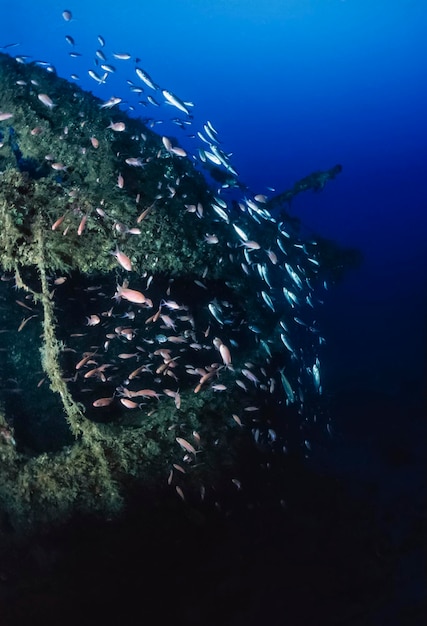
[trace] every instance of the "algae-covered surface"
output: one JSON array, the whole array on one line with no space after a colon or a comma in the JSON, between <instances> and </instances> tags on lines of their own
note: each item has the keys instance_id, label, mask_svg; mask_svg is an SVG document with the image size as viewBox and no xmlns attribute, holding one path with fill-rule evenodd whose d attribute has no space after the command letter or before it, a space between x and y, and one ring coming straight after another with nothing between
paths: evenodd
<instances>
[{"instance_id":1,"label":"algae-covered surface","mask_svg":"<svg viewBox=\"0 0 427 626\"><path fill-rule=\"evenodd\" d=\"M0 180L1 346L0 505L5 519L17 532L63 521L78 513L109 517L120 513L134 484L167 488L176 499L220 507L229 492L241 492L245 455L253 448L283 455L294 444L299 454L310 454L310 430L327 426L318 413L321 397L320 353L323 339L314 314L326 281L342 268L342 253L330 242L299 237L297 220L273 218L264 197L228 199L210 186L193 159L182 150L175 138L160 137L143 123L44 69L0 54ZM338 171L320 176L322 185ZM290 201L292 191L281 198Z\"/></svg>"}]
</instances>

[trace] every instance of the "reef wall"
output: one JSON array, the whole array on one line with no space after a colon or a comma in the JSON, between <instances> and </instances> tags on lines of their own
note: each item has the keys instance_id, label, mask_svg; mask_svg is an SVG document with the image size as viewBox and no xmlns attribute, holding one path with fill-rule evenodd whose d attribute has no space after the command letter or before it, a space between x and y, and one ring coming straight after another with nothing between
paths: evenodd
<instances>
[{"instance_id":1,"label":"reef wall","mask_svg":"<svg viewBox=\"0 0 427 626\"><path fill-rule=\"evenodd\" d=\"M240 490L245 454L254 447L285 454L292 445L307 454L321 391L319 356L323 339L315 318L320 292L340 261L339 251L330 242L300 239L296 220L273 218L264 195L227 197L230 184L213 190L193 159L173 137L161 137L109 101L104 102L46 69L0 54L0 180L1 348L0 505L4 519L15 529L25 530L64 520L77 513L112 516L121 510L131 485L137 483L154 490L169 489L184 501L220 503L222 490Z\"/></svg>"}]
</instances>

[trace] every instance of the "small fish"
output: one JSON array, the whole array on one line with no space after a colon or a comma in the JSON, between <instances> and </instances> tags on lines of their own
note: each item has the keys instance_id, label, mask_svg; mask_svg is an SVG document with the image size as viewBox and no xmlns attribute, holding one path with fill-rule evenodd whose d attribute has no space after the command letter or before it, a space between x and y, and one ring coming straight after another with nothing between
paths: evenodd
<instances>
[{"instance_id":1,"label":"small fish","mask_svg":"<svg viewBox=\"0 0 427 626\"><path fill-rule=\"evenodd\" d=\"M81 236L85 228L87 220L87 214L82 218L77 231L78 236Z\"/></svg>"},{"instance_id":2,"label":"small fish","mask_svg":"<svg viewBox=\"0 0 427 626\"><path fill-rule=\"evenodd\" d=\"M126 127L125 123L123 122L114 122L116 123L111 122L107 129L110 129L114 131L115 132L121 132L125 131Z\"/></svg>"},{"instance_id":3,"label":"small fish","mask_svg":"<svg viewBox=\"0 0 427 626\"><path fill-rule=\"evenodd\" d=\"M131 59L131 55L127 53L113 53L113 57L119 60L127 60Z\"/></svg>"},{"instance_id":4,"label":"small fish","mask_svg":"<svg viewBox=\"0 0 427 626\"><path fill-rule=\"evenodd\" d=\"M242 422L240 418L237 414L232 414L232 417L235 422L241 427L243 426Z\"/></svg>"},{"instance_id":5,"label":"small fish","mask_svg":"<svg viewBox=\"0 0 427 626\"><path fill-rule=\"evenodd\" d=\"M140 292L136 290L130 289L123 285L124 286L117 285L116 293L114 297L118 299L122 298L129 301L133 303L140 304L147 303L147 298Z\"/></svg>"},{"instance_id":6,"label":"small fish","mask_svg":"<svg viewBox=\"0 0 427 626\"><path fill-rule=\"evenodd\" d=\"M41 93L43 94L38 94L38 99L46 106L50 109L52 109L56 106L48 95Z\"/></svg>"},{"instance_id":7,"label":"small fish","mask_svg":"<svg viewBox=\"0 0 427 626\"><path fill-rule=\"evenodd\" d=\"M148 94L147 99L151 105L152 104L154 106L159 107L160 105L150 94L149 96ZM159 121L158 123L160 123Z\"/></svg>"},{"instance_id":8,"label":"small fish","mask_svg":"<svg viewBox=\"0 0 427 626\"><path fill-rule=\"evenodd\" d=\"M92 70L88 70L88 72L89 76L99 84L105 83L105 81L108 75L108 72L105 72L102 78L96 72Z\"/></svg>"},{"instance_id":9,"label":"small fish","mask_svg":"<svg viewBox=\"0 0 427 626\"><path fill-rule=\"evenodd\" d=\"M166 101L180 110L190 116L190 112L188 108L185 103L172 93L167 90L163 89L162 93Z\"/></svg>"},{"instance_id":10,"label":"small fish","mask_svg":"<svg viewBox=\"0 0 427 626\"><path fill-rule=\"evenodd\" d=\"M20 306L30 311L33 311L33 308L30 307L23 302L19 300L16 300L16 303Z\"/></svg>"},{"instance_id":11,"label":"small fish","mask_svg":"<svg viewBox=\"0 0 427 626\"><path fill-rule=\"evenodd\" d=\"M114 106L122 102L122 98L118 97L112 97L108 100L104 102L100 105L98 106L102 109L106 108L110 109Z\"/></svg>"},{"instance_id":12,"label":"small fish","mask_svg":"<svg viewBox=\"0 0 427 626\"><path fill-rule=\"evenodd\" d=\"M274 312L275 312L274 304L273 303L270 297L265 291L261 291L261 295L264 301L270 309Z\"/></svg>"},{"instance_id":13,"label":"small fish","mask_svg":"<svg viewBox=\"0 0 427 626\"><path fill-rule=\"evenodd\" d=\"M120 398L120 401L123 405L124 406L129 409L134 409L139 407L139 405L138 403L127 398Z\"/></svg>"},{"instance_id":14,"label":"small fish","mask_svg":"<svg viewBox=\"0 0 427 626\"><path fill-rule=\"evenodd\" d=\"M138 77L148 86L154 90L158 90L158 86L154 83L150 77L145 71L138 67L136 67L135 70Z\"/></svg>"},{"instance_id":15,"label":"small fish","mask_svg":"<svg viewBox=\"0 0 427 626\"><path fill-rule=\"evenodd\" d=\"M94 314L87 317L86 318L86 325L89 326L93 326L98 325L101 321L100 317L98 315Z\"/></svg>"},{"instance_id":16,"label":"small fish","mask_svg":"<svg viewBox=\"0 0 427 626\"><path fill-rule=\"evenodd\" d=\"M295 395L293 391L289 381L285 375L283 369L280 370L281 382L286 394L289 401L291 403L295 402Z\"/></svg>"},{"instance_id":17,"label":"small fish","mask_svg":"<svg viewBox=\"0 0 427 626\"><path fill-rule=\"evenodd\" d=\"M55 163L51 163L51 167L56 171L66 171L67 169L67 165L66 167L63 163L57 162L53 162Z\"/></svg>"},{"instance_id":18,"label":"small fish","mask_svg":"<svg viewBox=\"0 0 427 626\"><path fill-rule=\"evenodd\" d=\"M221 339L217 338L216 337L213 341L213 345L219 350L224 365L227 366L231 365L232 360L231 358L231 354L229 348L223 343Z\"/></svg>"},{"instance_id":19,"label":"small fish","mask_svg":"<svg viewBox=\"0 0 427 626\"><path fill-rule=\"evenodd\" d=\"M116 248L115 252L110 253L115 256L119 264L127 271L132 271L132 265L131 261L128 256L119 250L118 246L116 246Z\"/></svg>"},{"instance_id":20,"label":"small fish","mask_svg":"<svg viewBox=\"0 0 427 626\"><path fill-rule=\"evenodd\" d=\"M38 317L38 314L34 314L26 318L24 318L18 328L18 331L16 332L20 332L31 319L35 317Z\"/></svg>"},{"instance_id":21,"label":"small fish","mask_svg":"<svg viewBox=\"0 0 427 626\"><path fill-rule=\"evenodd\" d=\"M58 286L59 285L61 285L65 283L67 279L67 277L61 276L63 277L59 277L54 280L54 284Z\"/></svg>"},{"instance_id":22,"label":"small fish","mask_svg":"<svg viewBox=\"0 0 427 626\"><path fill-rule=\"evenodd\" d=\"M316 361L312 368L313 379L315 388L318 393L321 393L320 369L320 363L318 359L316 359Z\"/></svg>"},{"instance_id":23,"label":"small fish","mask_svg":"<svg viewBox=\"0 0 427 626\"><path fill-rule=\"evenodd\" d=\"M298 288L301 289L304 287L300 278L293 268L287 263L285 263L285 267L288 274Z\"/></svg>"},{"instance_id":24,"label":"small fish","mask_svg":"<svg viewBox=\"0 0 427 626\"><path fill-rule=\"evenodd\" d=\"M137 167L142 167L146 164L138 157L130 157L125 160L125 163L130 166Z\"/></svg>"},{"instance_id":25,"label":"small fish","mask_svg":"<svg viewBox=\"0 0 427 626\"><path fill-rule=\"evenodd\" d=\"M243 246L247 249L250 250L257 250L261 248L260 244L258 242L254 241L242 241L241 244Z\"/></svg>"},{"instance_id":26,"label":"small fish","mask_svg":"<svg viewBox=\"0 0 427 626\"><path fill-rule=\"evenodd\" d=\"M173 146L172 148L171 146L170 152L180 157L185 157L187 156L187 152L182 148Z\"/></svg>"},{"instance_id":27,"label":"small fish","mask_svg":"<svg viewBox=\"0 0 427 626\"><path fill-rule=\"evenodd\" d=\"M187 452L195 455L198 453L197 452L193 445L189 443L186 439L180 437L176 437L176 440L179 445Z\"/></svg>"},{"instance_id":28,"label":"small fish","mask_svg":"<svg viewBox=\"0 0 427 626\"><path fill-rule=\"evenodd\" d=\"M185 501L185 497L182 488L179 486L177 484L175 488L177 493L183 501Z\"/></svg>"},{"instance_id":29,"label":"small fish","mask_svg":"<svg viewBox=\"0 0 427 626\"><path fill-rule=\"evenodd\" d=\"M100 67L104 70L104 72L110 73L114 73L116 70L117 69L113 66L108 64L103 63Z\"/></svg>"},{"instance_id":30,"label":"small fish","mask_svg":"<svg viewBox=\"0 0 427 626\"><path fill-rule=\"evenodd\" d=\"M114 396L112 397L106 397L100 398L94 401L92 405L96 408L104 407L108 406L113 402L114 398Z\"/></svg>"},{"instance_id":31,"label":"small fish","mask_svg":"<svg viewBox=\"0 0 427 626\"><path fill-rule=\"evenodd\" d=\"M104 53L100 50L96 50L95 55L98 58L102 61L104 62L106 61L106 57Z\"/></svg>"},{"instance_id":32,"label":"small fish","mask_svg":"<svg viewBox=\"0 0 427 626\"><path fill-rule=\"evenodd\" d=\"M57 219L54 223L51 228L53 232L54 231L57 230L64 220L66 216L66 214L64 214L64 215Z\"/></svg>"},{"instance_id":33,"label":"small fish","mask_svg":"<svg viewBox=\"0 0 427 626\"><path fill-rule=\"evenodd\" d=\"M221 219L228 223L229 221L229 217L226 211L215 203L212 203L211 206L217 214Z\"/></svg>"},{"instance_id":34,"label":"small fish","mask_svg":"<svg viewBox=\"0 0 427 626\"><path fill-rule=\"evenodd\" d=\"M13 113L1 112L0 113L0 121L4 121L12 118L13 117Z\"/></svg>"}]
</instances>

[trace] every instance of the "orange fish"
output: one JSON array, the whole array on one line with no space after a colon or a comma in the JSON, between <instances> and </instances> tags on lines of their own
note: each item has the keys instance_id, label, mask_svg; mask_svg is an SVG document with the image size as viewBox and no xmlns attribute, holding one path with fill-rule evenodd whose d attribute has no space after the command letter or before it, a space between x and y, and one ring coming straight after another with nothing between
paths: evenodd
<instances>
[{"instance_id":1,"label":"orange fish","mask_svg":"<svg viewBox=\"0 0 427 626\"><path fill-rule=\"evenodd\" d=\"M136 290L130 289L124 286L117 285L116 293L114 297L118 299L122 298L130 302L138 304L142 304L147 302L147 298L145 297L143 293Z\"/></svg>"},{"instance_id":2,"label":"orange fish","mask_svg":"<svg viewBox=\"0 0 427 626\"><path fill-rule=\"evenodd\" d=\"M87 215L84 215L79 225L77 232L78 235L81 236L84 230L86 223L87 219Z\"/></svg>"},{"instance_id":3,"label":"orange fish","mask_svg":"<svg viewBox=\"0 0 427 626\"><path fill-rule=\"evenodd\" d=\"M118 262L123 268L124 269L128 271L132 271L132 265L131 261L128 256L119 250L118 246L116 246L116 251L111 253L115 256Z\"/></svg>"},{"instance_id":4,"label":"orange fish","mask_svg":"<svg viewBox=\"0 0 427 626\"><path fill-rule=\"evenodd\" d=\"M196 455L196 450L192 444L191 444L186 440L180 437L177 437L176 440L179 445L187 452Z\"/></svg>"}]
</instances>

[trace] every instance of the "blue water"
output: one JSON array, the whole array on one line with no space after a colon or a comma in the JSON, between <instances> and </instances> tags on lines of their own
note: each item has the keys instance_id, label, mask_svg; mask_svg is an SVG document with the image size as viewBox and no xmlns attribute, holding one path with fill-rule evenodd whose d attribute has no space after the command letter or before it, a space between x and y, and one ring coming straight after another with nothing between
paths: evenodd
<instances>
[{"instance_id":1,"label":"blue water","mask_svg":"<svg viewBox=\"0 0 427 626\"><path fill-rule=\"evenodd\" d=\"M352 443L336 447L336 455L326 463L352 476L373 477L382 487L388 484L387 470L370 444L393 432L396 440L404 439L417 458L417 425L410 421L425 405L427 334L427 97L427 3L422 0L189 0L126 1L119 3L74 0L66 7L52 0L37 3L23 0L9 4L0 21L0 47L16 42L21 45L4 51L52 62L60 76L80 75L79 85L106 99L112 95L125 97L139 111L136 98L128 93L126 77L136 82L133 61L109 60L118 70L103 90L88 76L98 44L97 35L105 37L107 57L113 52L129 52L157 83L194 104L195 122L211 121L219 133L224 151L232 154L231 163L253 193L268 193L267 186L281 192L312 172L341 164L344 170L319 193L303 193L293 200L291 213L301 218L308 230L362 251L364 263L327 291L319 319L326 341L322 369L324 391L348 417L336 422L336 431L353 436ZM165 120L155 130L173 132L184 146L188 140L168 121L177 111L164 105L157 109L141 108L141 116ZM82 57L71 59L65 36L71 34ZM404 492L415 477L411 474L398 483L392 497ZM65 7L72 11L74 20L65 23L60 14Z\"/></svg>"}]
</instances>

